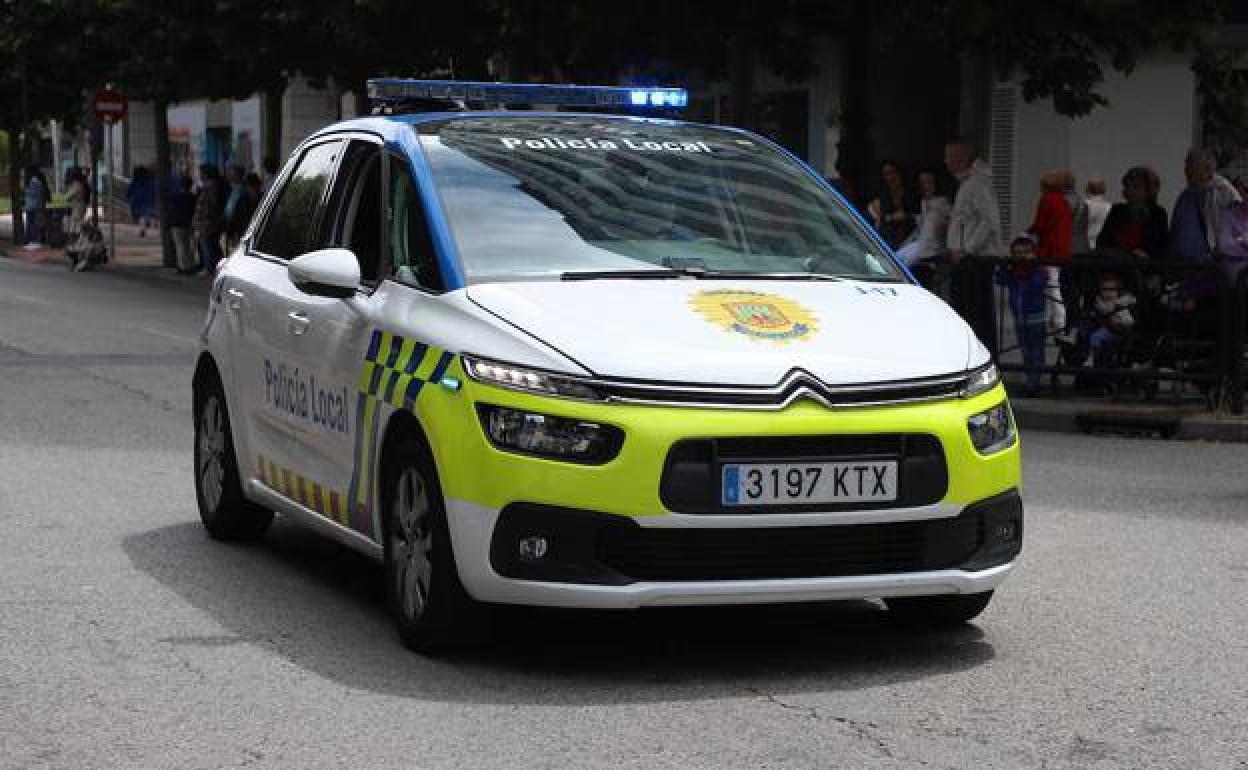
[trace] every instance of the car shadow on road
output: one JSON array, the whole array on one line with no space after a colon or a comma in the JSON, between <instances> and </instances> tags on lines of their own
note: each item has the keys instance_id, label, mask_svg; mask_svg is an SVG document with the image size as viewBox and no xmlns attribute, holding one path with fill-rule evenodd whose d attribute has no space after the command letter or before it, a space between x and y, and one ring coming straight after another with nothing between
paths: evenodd
<instances>
[{"instance_id":1,"label":"car shadow on road","mask_svg":"<svg viewBox=\"0 0 1248 770\"><path fill-rule=\"evenodd\" d=\"M311 672L353 689L428 700L507 704L577 705L707 699L859 690L956 672L981 665L994 658L993 646L973 624L946 631L915 632L889 624L886 612L872 602L845 602L777 607L679 608L633 612L596 612L502 608L493 641L487 646L437 660L412 654L400 647L384 610L381 567L364 556L279 520L262 543L241 546L211 542L197 523L178 524L134 535L123 540L123 549L135 567L223 626L223 634L163 638L169 644L212 647L246 643L257 645Z\"/></svg>"}]
</instances>

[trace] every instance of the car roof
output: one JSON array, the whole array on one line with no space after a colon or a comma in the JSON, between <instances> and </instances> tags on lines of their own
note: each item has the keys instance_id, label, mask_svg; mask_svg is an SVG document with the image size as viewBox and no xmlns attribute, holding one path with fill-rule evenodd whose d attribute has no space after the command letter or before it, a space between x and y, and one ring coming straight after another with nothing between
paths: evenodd
<instances>
[{"instance_id":1,"label":"car roof","mask_svg":"<svg viewBox=\"0 0 1248 770\"><path fill-rule=\"evenodd\" d=\"M354 118L329 125L313 133L313 137L339 132L355 130L378 134L388 140L395 139L404 129L423 124L441 121L492 118L523 119L528 118L580 118L600 120L618 120L676 126L694 126L717 129L738 133L749 133L738 128L665 118L614 113L595 113L564 111L554 111L482 110L477 111L431 112Z\"/></svg>"}]
</instances>

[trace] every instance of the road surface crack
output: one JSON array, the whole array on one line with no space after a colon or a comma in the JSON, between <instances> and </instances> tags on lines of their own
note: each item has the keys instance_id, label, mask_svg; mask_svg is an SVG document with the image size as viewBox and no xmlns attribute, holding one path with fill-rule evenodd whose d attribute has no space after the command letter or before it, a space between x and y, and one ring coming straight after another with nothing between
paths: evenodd
<instances>
[{"instance_id":1,"label":"road surface crack","mask_svg":"<svg viewBox=\"0 0 1248 770\"><path fill-rule=\"evenodd\" d=\"M804 706L788 703L774 695L755 688L745 688L751 693L783 709L800 713L809 718L837 723L846 727L858 738L872 745L883 755L890 758L896 758L888 744L877 733L880 727L877 723L860 721L847 717L823 714L816 706Z\"/></svg>"}]
</instances>

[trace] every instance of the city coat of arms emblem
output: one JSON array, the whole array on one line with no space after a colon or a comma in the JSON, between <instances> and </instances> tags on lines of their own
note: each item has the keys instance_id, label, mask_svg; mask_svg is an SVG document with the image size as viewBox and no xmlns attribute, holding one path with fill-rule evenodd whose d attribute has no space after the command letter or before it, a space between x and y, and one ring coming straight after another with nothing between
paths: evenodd
<instances>
[{"instance_id":1,"label":"city coat of arms emblem","mask_svg":"<svg viewBox=\"0 0 1248 770\"><path fill-rule=\"evenodd\" d=\"M690 305L707 320L728 331L738 333L755 340L784 343L806 339L818 330L817 318L811 312L795 301L780 295L736 289L698 291L689 298Z\"/></svg>"}]
</instances>

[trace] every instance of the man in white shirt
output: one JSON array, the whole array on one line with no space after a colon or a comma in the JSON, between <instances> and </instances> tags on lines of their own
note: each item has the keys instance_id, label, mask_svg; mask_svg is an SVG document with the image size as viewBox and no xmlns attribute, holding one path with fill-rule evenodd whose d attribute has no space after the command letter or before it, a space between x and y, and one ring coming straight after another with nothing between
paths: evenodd
<instances>
[{"instance_id":1,"label":"man in white shirt","mask_svg":"<svg viewBox=\"0 0 1248 770\"><path fill-rule=\"evenodd\" d=\"M1105 197L1106 189L1105 179L1099 176L1093 176L1088 179L1085 189L1086 196L1085 201L1088 208L1088 239L1090 244L1094 246L1105 222L1112 205Z\"/></svg>"},{"instance_id":2,"label":"man in white shirt","mask_svg":"<svg viewBox=\"0 0 1248 770\"><path fill-rule=\"evenodd\" d=\"M948 252L953 268L951 292L951 304L976 333L980 340L995 356L997 345L992 265L964 258L970 256L997 257L1004 256L1005 248L1001 237L1000 214L993 188L990 168L986 162L978 158L976 148L967 139L955 138L946 143L944 153L946 167L959 183L950 217L947 239Z\"/></svg>"}]
</instances>

